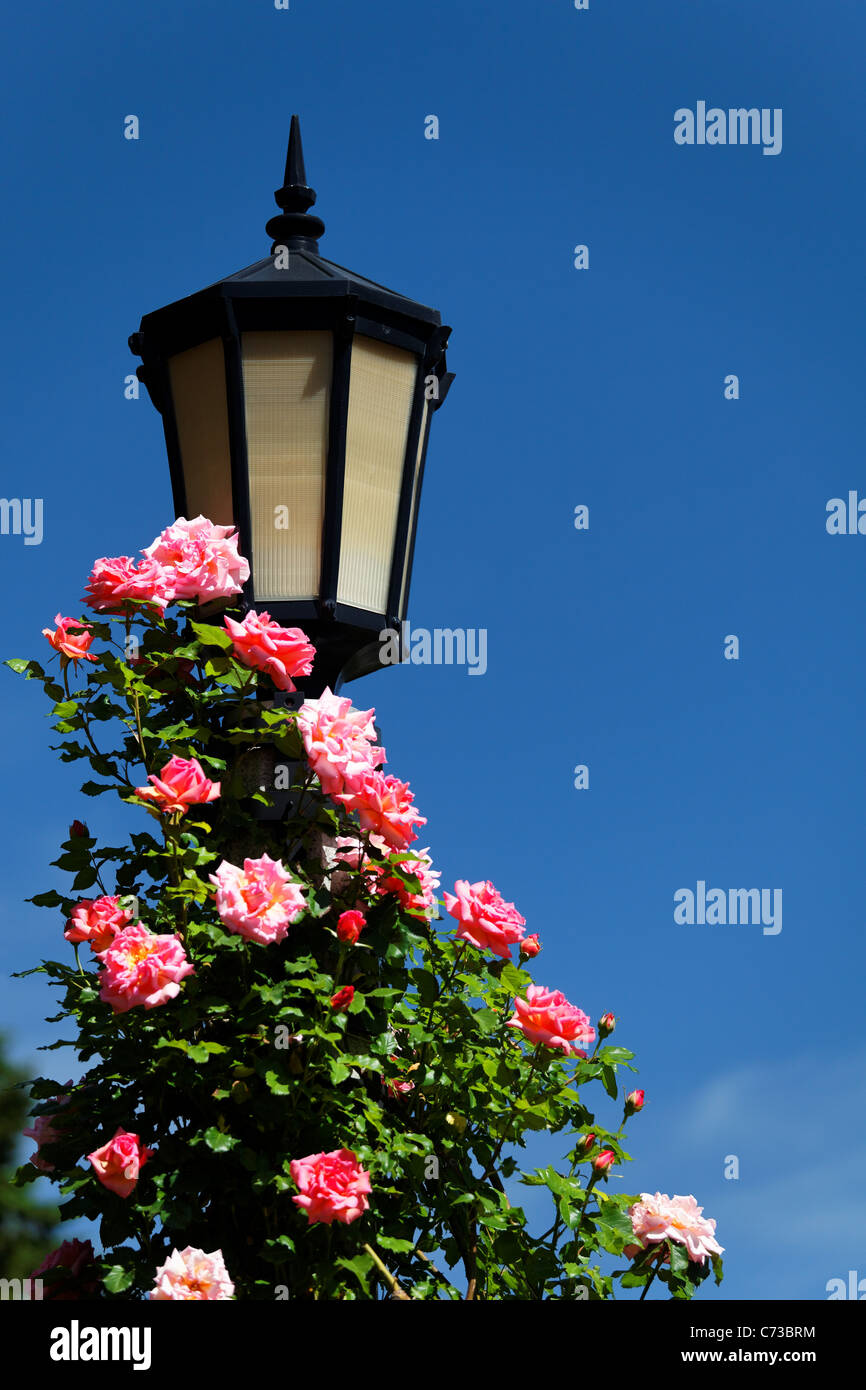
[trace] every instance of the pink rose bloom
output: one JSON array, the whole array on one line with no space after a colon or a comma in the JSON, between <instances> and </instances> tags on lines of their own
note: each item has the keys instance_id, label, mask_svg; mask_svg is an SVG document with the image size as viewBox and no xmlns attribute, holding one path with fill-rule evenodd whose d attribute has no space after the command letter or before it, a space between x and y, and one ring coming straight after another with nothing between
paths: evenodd
<instances>
[{"instance_id":1,"label":"pink rose bloom","mask_svg":"<svg viewBox=\"0 0 866 1390\"><path fill-rule=\"evenodd\" d=\"M86 1155L100 1182L111 1191L124 1198L128 1197L136 1186L141 1169L154 1151L142 1145L138 1135L124 1130L119 1126L113 1138L100 1148Z\"/></svg>"},{"instance_id":2,"label":"pink rose bloom","mask_svg":"<svg viewBox=\"0 0 866 1390\"><path fill-rule=\"evenodd\" d=\"M586 1056L581 1049L594 1041L596 1035L588 1017L584 1012L572 1005L560 991L550 991L540 986L530 985L527 990L527 1000L517 997L514 1001L515 1011L507 1026L519 1029L530 1042L560 1049L567 1055Z\"/></svg>"},{"instance_id":3,"label":"pink rose bloom","mask_svg":"<svg viewBox=\"0 0 866 1390\"><path fill-rule=\"evenodd\" d=\"M426 824L426 818L421 816L414 807L409 784L375 770L369 770L354 780L351 791L337 794L334 798L349 810L357 812L362 828L381 836L393 848L400 850L408 848L409 844L418 838L413 829L414 824Z\"/></svg>"},{"instance_id":4,"label":"pink rose bloom","mask_svg":"<svg viewBox=\"0 0 866 1390\"><path fill-rule=\"evenodd\" d=\"M62 1130L57 1128L52 1122L58 1117L56 1111L34 1116L32 1126L22 1131L23 1135L34 1140L37 1145L37 1149L30 1159L31 1165L43 1172L53 1172L56 1166L40 1155L40 1150L43 1144L53 1144L62 1139ZM59 1108L68 1103L69 1096L54 1096L53 1101Z\"/></svg>"},{"instance_id":5,"label":"pink rose bloom","mask_svg":"<svg viewBox=\"0 0 866 1390\"><path fill-rule=\"evenodd\" d=\"M306 1209L309 1223L318 1221L329 1225L335 1220L348 1224L360 1217L368 1208L367 1194L371 1192L370 1176L360 1165L354 1152L343 1149L327 1153L318 1153L290 1163L292 1176L301 1193L291 1198L299 1207Z\"/></svg>"},{"instance_id":6,"label":"pink rose bloom","mask_svg":"<svg viewBox=\"0 0 866 1390\"><path fill-rule=\"evenodd\" d=\"M156 1284L148 1299L153 1301L228 1301L234 1299L234 1286L227 1271L221 1249L208 1254L201 1250L188 1246L182 1251L173 1250L172 1254L156 1272Z\"/></svg>"},{"instance_id":7,"label":"pink rose bloom","mask_svg":"<svg viewBox=\"0 0 866 1390\"><path fill-rule=\"evenodd\" d=\"M219 797L222 784L218 782L211 782L206 776L199 762L194 758L186 760L176 756L171 758L159 774L148 774L152 787L140 787L135 789L140 799L152 802L160 812L185 814L190 805L207 803Z\"/></svg>"},{"instance_id":8,"label":"pink rose bloom","mask_svg":"<svg viewBox=\"0 0 866 1390\"><path fill-rule=\"evenodd\" d=\"M415 892L389 872L388 864L374 866L378 871L377 891L381 894L391 893L396 896L404 910L415 916L430 916L435 909L437 892L442 874L434 870L428 850L418 850L415 857L407 858L392 856L388 862L405 873L416 877L420 884L420 891Z\"/></svg>"},{"instance_id":9,"label":"pink rose bloom","mask_svg":"<svg viewBox=\"0 0 866 1390\"><path fill-rule=\"evenodd\" d=\"M523 938L520 944L520 954L528 958L533 958L539 954L541 950L541 944L538 934L533 934Z\"/></svg>"},{"instance_id":10,"label":"pink rose bloom","mask_svg":"<svg viewBox=\"0 0 866 1390\"><path fill-rule=\"evenodd\" d=\"M342 942L353 944L359 939L361 931L366 925L366 919L363 913L357 910L347 910L340 915L336 929L337 938Z\"/></svg>"},{"instance_id":11,"label":"pink rose bloom","mask_svg":"<svg viewBox=\"0 0 866 1390\"><path fill-rule=\"evenodd\" d=\"M120 905L120 899L116 896L104 896L94 900L81 900L73 911L64 933L65 939L73 943L89 942L93 953L104 951L118 933L133 920L132 914Z\"/></svg>"},{"instance_id":12,"label":"pink rose bloom","mask_svg":"<svg viewBox=\"0 0 866 1390\"><path fill-rule=\"evenodd\" d=\"M375 745L376 734L373 722L374 709L363 711L353 710L351 699L336 697L327 686L319 700L305 700L298 713L298 724L310 766L319 778L323 791L333 797L345 791L352 791L360 778L386 761L384 750Z\"/></svg>"},{"instance_id":13,"label":"pink rose bloom","mask_svg":"<svg viewBox=\"0 0 866 1390\"><path fill-rule=\"evenodd\" d=\"M291 677L310 675L316 650L300 628L285 628L272 620L267 612L258 613L250 611L241 623L228 617L224 617L224 625L233 642L233 653L237 659L250 668L261 670L269 675L278 689L293 692L296 688Z\"/></svg>"},{"instance_id":14,"label":"pink rose bloom","mask_svg":"<svg viewBox=\"0 0 866 1390\"><path fill-rule=\"evenodd\" d=\"M130 556L100 558L95 563L86 587L84 601L97 612L115 613L124 611L124 604L128 601L146 602L163 610L173 597L170 576L156 560L146 559L137 564Z\"/></svg>"},{"instance_id":15,"label":"pink rose bloom","mask_svg":"<svg viewBox=\"0 0 866 1390\"><path fill-rule=\"evenodd\" d=\"M593 1160L593 1167L597 1174L602 1175L606 1173L616 1160L614 1152L610 1148L600 1152Z\"/></svg>"},{"instance_id":16,"label":"pink rose bloom","mask_svg":"<svg viewBox=\"0 0 866 1390\"><path fill-rule=\"evenodd\" d=\"M82 1280L82 1273L94 1263L95 1255L90 1239L84 1242L76 1239L70 1241L64 1241L61 1246L49 1254L39 1267L30 1276L32 1281L57 1269L69 1270L69 1279L52 1287L47 1283L43 1291L43 1298L59 1301L76 1301L94 1295L100 1286L99 1280L93 1279L86 1281Z\"/></svg>"},{"instance_id":17,"label":"pink rose bloom","mask_svg":"<svg viewBox=\"0 0 866 1390\"><path fill-rule=\"evenodd\" d=\"M205 602L226 598L239 593L249 577L249 563L238 553L238 540L233 527L219 526L200 516L192 520L179 518L169 527L143 552L147 558L158 562L169 574L169 581L176 599L194 599Z\"/></svg>"},{"instance_id":18,"label":"pink rose bloom","mask_svg":"<svg viewBox=\"0 0 866 1390\"><path fill-rule=\"evenodd\" d=\"M702 1217L703 1208L698 1206L694 1196L656 1194L642 1193L640 1200L630 1208L629 1213L639 1245L627 1247L625 1252L629 1258L652 1242L668 1240L684 1245L692 1262L702 1264L708 1255L721 1254L724 1248L719 1245L714 1236L716 1221Z\"/></svg>"},{"instance_id":19,"label":"pink rose bloom","mask_svg":"<svg viewBox=\"0 0 866 1390\"><path fill-rule=\"evenodd\" d=\"M482 881L472 884L460 879L455 884L455 896L446 892L444 898L446 909L460 924L456 934L457 938L468 942L482 950L490 950L501 959L508 959L511 945L523 940L525 921L512 903L507 903L489 881Z\"/></svg>"},{"instance_id":20,"label":"pink rose bloom","mask_svg":"<svg viewBox=\"0 0 866 1390\"><path fill-rule=\"evenodd\" d=\"M280 861L272 861L266 853L258 859L245 859L243 869L224 861L209 879L216 889L216 907L224 926L248 939L265 945L283 940L291 924L307 911L308 905L304 897L302 886L292 879Z\"/></svg>"},{"instance_id":21,"label":"pink rose bloom","mask_svg":"<svg viewBox=\"0 0 866 1390\"><path fill-rule=\"evenodd\" d=\"M100 999L110 1004L117 1014L138 1006L150 1009L176 997L180 991L180 982L195 971L186 956L183 945L176 935L159 935L151 933L140 923L134 923L119 933L106 950L96 955L102 966Z\"/></svg>"},{"instance_id":22,"label":"pink rose bloom","mask_svg":"<svg viewBox=\"0 0 866 1390\"><path fill-rule=\"evenodd\" d=\"M69 617L62 617L59 612L54 619L57 628L53 631L47 628L42 630L42 633L56 651L76 665L81 660L96 661L97 657L88 653L93 640L92 633L86 624Z\"/></svg>"}]
</instances>

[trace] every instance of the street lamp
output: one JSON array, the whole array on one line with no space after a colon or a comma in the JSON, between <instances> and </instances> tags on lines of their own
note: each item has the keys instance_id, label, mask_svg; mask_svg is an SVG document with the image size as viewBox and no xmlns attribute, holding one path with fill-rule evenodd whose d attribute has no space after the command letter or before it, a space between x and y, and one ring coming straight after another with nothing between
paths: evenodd
<instances>
[{"instance_id":1,"label":"street lamp","mask_svg":"<svg viewBox=\"0 0 866 1390\"><path fill-rule=\"evenodd\" d=\"M270 256L186 298L144 316L129 346L143 362L137 373L163 420L176 514L236 526L251 572L241 605L267 611L284 626L302 626L318 650L312 681L298 681L312 694L380 667L380 631L399 628L406 615L419 503L431 416L444 400L454 375L447 371L445 351L450 331L437 312L321 257L317 245L325 224L308 210L317 198L306 180L298 116L292 116L284 184L274 195L280 210L266 225L273 242Z\"/></svg>"}]
</instances>

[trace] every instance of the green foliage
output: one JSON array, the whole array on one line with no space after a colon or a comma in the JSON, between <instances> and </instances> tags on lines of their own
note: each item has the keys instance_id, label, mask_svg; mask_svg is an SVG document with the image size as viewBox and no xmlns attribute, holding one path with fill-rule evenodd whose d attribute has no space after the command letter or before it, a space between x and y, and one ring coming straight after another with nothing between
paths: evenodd
<instances>
[{"instance_id":1,"label":"green foliage","mask_svg":"<svg viewBox=\"0 0 866 1390\"><path fill-rule=\"evenodd\" d=\"M35 662L6 663L46 687L61 759L88 764L99 780L84 781L86 796L117 795L130 836L122 843L101 846L90 835L70 835L55 863L70 879L67 891L38 893L31 901L58 914L58 959L38 966L59 993L58 1019L75 1028L72 1046L87 1069L64 1108L59 1140L49 1147L66 1217L99 1222L105 1297L140 1299L174 1246L221 1250L240 1299L371 1299L400 1291L415 1299L599 1299L613 1296L612 1264L631 1241L630 1196L616 1191L612 1179L629 1155L589 1109L593 1097L618 1099L620 1074L634 1059L628 1048L601 1043L585 1061L529 1045L508 1025L515 995L524 995L533 978L525 969L490 958L402 905L397 894L371 895L367 876L328 857L337 835L358 835L358 822L324 794L305 762L294 711L276 702L270 681L238 662L223 628L185 619L193 605L180 605L180 618L152 617L143 606L128 617L91 625L105 647L80 674L62 658L62 686ZM83 947L72 953L61 927L80 897L128 894L153 933L177 933L194 968L177 997L155 1008L116 1013L100 997L99 962ZM237 865L266 853L290 867L310 906L281 943L261 946L227 930L216 912L209 876L223 859ZM370 1209L352 1225L311 1223L295 1203L291 1159L338 1149L351 1149L371 1177ZM136 791L173 756L196 759L221 786L220 799L179 815L158 815L136 798ZM99 1182L85 1157L120 1129L136 1132L153 1152L130 1196L122 1199ZM534 1131L562 1136L562 1166L520 1174L521 1151ZM538 1236L503 1182L516 1176L525 1185L547 1190L551 1225ZM276 763L297 769L289 813L282 821L260 819ZM691 1293L698 1277L673 1245L670 1266L659 1273L677 1299ZM368 923L356 946L339 941L334 928L342 910L362 908ZM41 1076L32 1088L38 1111L48 1113L63 1084ZM612 1176L596 1177L590 1160L606 1147L617 1156ZM348 1012L334 1013L330 996L349 983L356 993ZM650 1277L642 1255L620 1281L633 1288ZM390 876L417 893L419 879L389 862ZM365 841L365 868L383 857ZM137 661L126 660L131 632L137 639Z\"/></svg>"}]
</instances>

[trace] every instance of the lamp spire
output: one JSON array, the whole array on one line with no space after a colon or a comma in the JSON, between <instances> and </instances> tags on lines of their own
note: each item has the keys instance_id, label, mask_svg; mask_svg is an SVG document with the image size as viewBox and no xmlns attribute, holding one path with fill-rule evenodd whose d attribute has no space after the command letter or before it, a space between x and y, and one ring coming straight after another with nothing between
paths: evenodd
<instances>
[{"instance_id":1,"label":"lamp spire","mask_svg":"<svg viewBox=\"0 0 866 1390\"><path fill-rule=\"evenodd\" d=\"M273 241L272 255L279 244L294 249L302 249L318 252L318 239L324 232L325 226L319 217L307 211L316 201L316 192L307 185L299 118L295 113L291 120L283 186L274 192L274 198L281 211L267 222L266 231Z\"/></svg>"}]
</instances>

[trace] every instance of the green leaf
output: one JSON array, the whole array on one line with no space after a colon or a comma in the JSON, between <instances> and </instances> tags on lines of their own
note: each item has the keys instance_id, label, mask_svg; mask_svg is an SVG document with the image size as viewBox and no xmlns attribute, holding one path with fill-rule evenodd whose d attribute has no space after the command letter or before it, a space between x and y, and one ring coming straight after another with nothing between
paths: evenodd
<instances>
[{"instance_id":1,"label":"green leaf","mask_svg":"<svg viewBox=\"0 0 866 1390\"><path fill-rule=\"evenodd\" d=\"M367 1277L373 1266L373 1260L369 1255L362 1253L351 1259L339 1258L334 1263L354 1274L365 1291L367 1290Z\"/></svg>"},{"instance_id":2,"label":"green leaf","mask_svg":"<svg viewBox=\"0 0 866 1390\"><path fill-rule=\"evenodd\" d=\"M213 1152L218 1153L228 1152L241 1142L239 1138L223 1132L216 1127L212 1126L204 1132L204 1138L207 1145Z\"/></svg>"},{"instance_id":3,"label":"green leaf","mask_svg":"<svg viewBox=\"0 0 866 1390\"><path fill-rule=\"evenodd\" d=\"M377 1236L375 1244L383 1249L397 1253L408 1253L415 1249L415 1241L385 1236Z\"/></svg>"},{"instance_id":4,"label":"green leaf","mask_svg":"<svg viewBox=\"0 0 866 1390\"><path fill-rule=\"evenodd\" d=\"M192 622L190 626L201 643L207 646L216 646L226 650L232 646L232 639L225 629L211 625Z\"/></svg>"},{"instance_id":5,"label":"green leaf","mask_svg":"<svg viewBox=\"0 0 866 1390\"><path fill-rule=\"evenodd\" d=\"M617 1097L617 1084L616 1075L613 1067L603 1063L601 1070L601 1074L604 1087L609 1096L615 1100Z\"/></svg>"},{"instance_id":6,"label":"green leaf","mask_svg":"<svg viewBox=\"0 0 866 1390\"><path fill-rule=\"evenodd\" d=\"M513 994L520 994L532 980L526 972L520 970L511 963L507 963L501 971L500 980L509 990Z\"/></svg>"},{"instance_id":7,"label":"green leaf","mask_svg":"<svg viewBox=\"0 0 866 1390\"><path fill-rule=\"evenodd\" d=\"M8 659L4 662L13 672L20 674L30 669L30 661L25 659L16 658Z\"/></svg>"},{"instance_id":8,"label":"green leaf","mask_svg":"<svg viewBox=\"0 0 866 1390\"><path fill-rule=\"evenodd\" d=\"M687 1249L677 1241L668 1241L670 1253L670 1270L673 1275L686 1275L688 1270L689 1261Z\"/></svg>"},{"instance_id":9,"label":"green leaf","mask_svg":"<svg viewBox=\"0 0 866 1390\"><path fill-rule=\"evenodd\" d=\"M108 1272L103 1279L104 1286L108 1292L114 1294L123 1292L133 1284L135 1277L135 1273L133 1269L116 1264Z\"/></svg>"},{"instance_id":10,"label":"green leaf","mask_svg":"<svg viewBox=\"0 0 866 1390\"><path fill-rule=\"evenodd\" d=\"M65 899L53 889L45 893L36 895L26 900L37 906L52 908L61 906Z\"/></svg>"}]
</instances>

